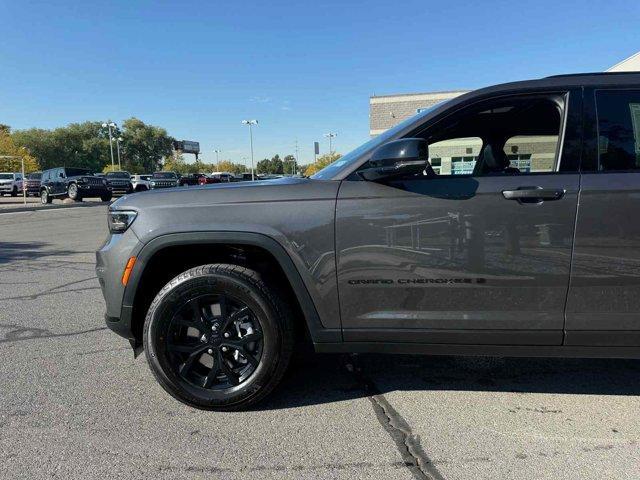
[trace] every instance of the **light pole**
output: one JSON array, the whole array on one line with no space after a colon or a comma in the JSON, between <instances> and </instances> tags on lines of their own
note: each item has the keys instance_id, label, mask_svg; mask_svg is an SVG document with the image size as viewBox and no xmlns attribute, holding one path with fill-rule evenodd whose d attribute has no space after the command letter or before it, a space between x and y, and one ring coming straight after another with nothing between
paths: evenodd
<instances>
[{"instance_id":1,"label":"light pole","mask_svg":"<svg viewBox=\"0 0 640 480\"><path fill-rule=\"evenodd\" d=\"M115 169L114 159L113 146L112 142L113 144L112 128L115 128L117 125L113 122L110 121L102 124L103 129L108 127L109 136L110 150L112 167L112 171L116 170Z\"/></svg>"},{"instance_id":2,"label":"light pole","mask_svg":"<svg viewBox=\"0 0 640 480\"><path fill-rule=\"evenodd\" d=\"M256 180L255 179L254 170L254 154L253 149L252 130L252 126L257 125L258 121L254 119L255 120L244 120L243 119L242 124L247 125L249 126L250 134L250 138L251 160L251 169L252 181Z\"/></svg>"},{"instance_id":3,"label":"light pole","mask_svg":"<svg viewBox=\"0 0 640 480\"><path fill-rule=\"evenodd\" d=\"M220 164L219 163L219 153L223 152L222 151L218 149L215 149L214 152L216 155L216 165Z\"/></svg>"},{"instance_id":4,"label":"light pole","mask_svg":"<svg viewBox=\"0 0 640 480\"><path fill-rule=\"evenodd\" d=\"M122 137L118 137L116 140L117 144L117 154L118 160L119 170L122 171L121 163L120 148L120 144L123 140L123 138Z\"/></svg>"},{"instance_id":5,"label":"light pole","mask_svg":"<svg viewBox=\"0 0 640 480\"><path fill-rule=\"evenodd\" d=\"M332 139L337 136L337 133L330 132L325 134L324 135L324 136L329 138L329 143L330 145L329 152L330 156L333 152L332 147Z\"/></svg>"}]
</instances>

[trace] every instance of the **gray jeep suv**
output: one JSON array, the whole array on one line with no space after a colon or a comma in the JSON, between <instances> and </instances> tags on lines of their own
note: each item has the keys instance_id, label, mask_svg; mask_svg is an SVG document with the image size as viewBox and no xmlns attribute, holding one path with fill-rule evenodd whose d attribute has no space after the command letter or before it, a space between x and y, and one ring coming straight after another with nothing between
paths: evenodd
<instances>
[{"instance_id":1,"label":"gray jeep suv","mask_svg":"<svg viewBox=\"0 0 640 480\"><path fill-rule=\"evenodd\" d=\"M529 356L640 357L640 222L634 221L640 214L640 73L570 75L506 84L478 90L425 110L375 138L309 178L218 185L147 192L115 201L108 214L110 237L97 254L97 271L107 305L106 325L129 340L136 353L144 349L153 374L170 394L189 405L210 409L241 409L265 397L282 377L294 346L309 337L318 352L368 352Z\"/></svg>"}]
</instances>

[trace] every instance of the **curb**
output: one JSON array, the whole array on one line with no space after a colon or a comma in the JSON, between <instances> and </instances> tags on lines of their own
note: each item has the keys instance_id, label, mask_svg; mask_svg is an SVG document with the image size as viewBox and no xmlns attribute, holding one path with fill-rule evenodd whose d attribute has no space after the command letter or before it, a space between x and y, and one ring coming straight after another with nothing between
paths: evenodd
<instances>
[{"instance_id":1,"label":"curb","mask_svg":"<svg viewBox=\"0 0 640 480\"><path fill-rule=\"evenodd\" d=\"M103 206L107 206L112 202L92 202L90 203L86 203L64 204L60 205L40 206L26 206L6 208L0 208L0 215L4 214L26 212L53 210L69 208L87 208Z\"/></svg>"}]
</instances>

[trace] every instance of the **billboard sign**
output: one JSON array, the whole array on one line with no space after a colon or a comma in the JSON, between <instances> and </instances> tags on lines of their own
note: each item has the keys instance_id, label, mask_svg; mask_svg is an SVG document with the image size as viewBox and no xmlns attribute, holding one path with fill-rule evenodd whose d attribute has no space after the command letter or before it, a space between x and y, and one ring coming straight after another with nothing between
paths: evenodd
<instances>
[{"instance_id":1,"label":"billboard sign","mask_svg":"<svg viewBox=\"0 0 640 480\"><path fill-rule=\"evenodd\" d=\"M188 153L199 154L200 152L199 142L183 140L181 141L177 141L173 142L174 149L182 152L183 153Z\"/></svg>"}]
</instances>

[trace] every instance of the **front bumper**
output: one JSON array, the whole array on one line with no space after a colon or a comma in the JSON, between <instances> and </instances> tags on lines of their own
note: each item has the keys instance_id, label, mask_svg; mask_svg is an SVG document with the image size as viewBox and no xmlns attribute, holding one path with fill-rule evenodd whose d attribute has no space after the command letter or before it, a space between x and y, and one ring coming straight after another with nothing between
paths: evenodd
<instances>
[{"instance_id":1,"label":"front bumper","mask_svg":"<svg viewBox=\"0 0 640 480\"><path fill-rule=\"evenodd\" d=\"M0 185L0 193L9 193L13 192L14 188L13 184L2 184L4 185Z\"/></svg>"},{"instance_id":2,"label":"front bumper","mask_svg":"<svg viewBox=\"0 0 640 480\"><path fill-rule=\"evenodd\" d=\"M133 192L133 188L132 184L128 183L130 184L120 185L110 185L110 187L112 191L112 193L117 194L128 194Z\"/></svg>"},{"instance_id":3,"label":"front bumper","mask_svg":"<svg viewBox=\"0 0 640 480\"><path fill-rule=\"evenodd\" d=\"M108 327L119 335L131 341L135 339L131 329L132 305L123 305L125 287L121 282L123 272L129 258L138 254L143 246L130 228L129 229L122 234L116 234L110 235L105 243L96 253L96 273L106 305L105 321ZM136 263L134 270L144 267Z\"/></svg>"},{"instance_id":4,"label":"front bumper","mask_svg":"<svg viewBox=\"0 0 640 480\"><path fill-rule=\"evenodd\" d=\"M112 193L111 187L106 186L88 185L78 184L78 189L83 197L98 197Z\"/></svg>"}]
</instances>

